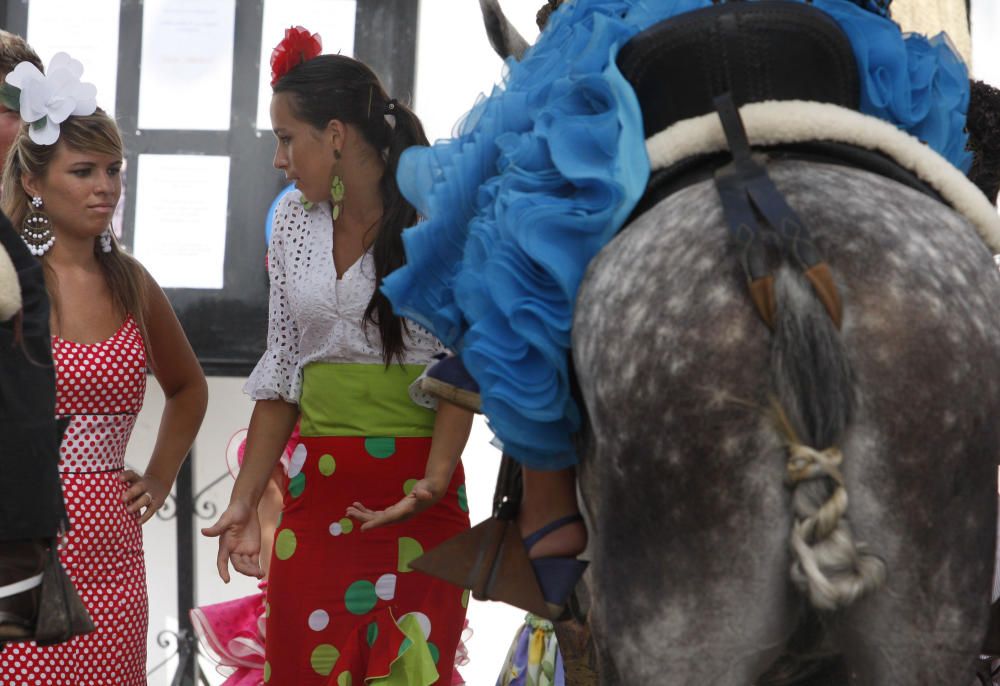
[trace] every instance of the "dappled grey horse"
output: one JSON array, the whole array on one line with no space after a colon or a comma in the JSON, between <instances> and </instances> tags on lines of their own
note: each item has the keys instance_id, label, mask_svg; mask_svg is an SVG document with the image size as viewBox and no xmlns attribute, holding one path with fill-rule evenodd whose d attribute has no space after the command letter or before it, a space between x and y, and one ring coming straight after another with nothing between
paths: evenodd
<instances>
[{"instance_id":1,"label":"dappled grey horse","mask_svg":"<svg viewBox=\"0 0 1000 686\"><path fill-rule=\"evenodd\" d=\"M804 226L836 285L838 318L788 252L769 246L771 327L748 296L745 254L720 203L718 172L734 142L713 111L648 141L655 171L648 194L630 224L592 261L578 297L572 344L576 372L588 419L580 479L592 530L591 623L600 659L601 684L725 684L810 683L809 665L827 665L833 684L969 685L975 657L985 632L993 567L1000 437L1000 279L990 254L1000 245L995 212L945 161L888 126L831 104L755 103L739 109L757 163ZM491 0L481 0L499 52L513 33ZM836 144L819 153L801 148L819 126ZM863 147L879 153L860 160L851 153Z\"/></svg>"}]
</instances>

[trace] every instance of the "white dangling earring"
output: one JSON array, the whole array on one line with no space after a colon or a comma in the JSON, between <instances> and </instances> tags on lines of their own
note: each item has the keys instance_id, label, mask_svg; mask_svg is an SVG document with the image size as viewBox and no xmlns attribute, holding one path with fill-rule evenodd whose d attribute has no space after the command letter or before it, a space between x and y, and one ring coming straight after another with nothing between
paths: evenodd
<instances>
[{"instance_id":1,"label":"white dangling earring","mask_svg":"<svg viewBox=\"0 0 1000 686\"><path fill-rule=\"evenodd\" d=\"M99 235L101 249L102 253L108 253L112 252L112 245L113 239L111 226L110 225Z\"/></svg>"},{"instance_id":2,"label":"white dangling earring","mask_svg":"<svg viewBox=\"0 0 1000 686\"><path fill-rule=\"evenodd\" d=\"M31 201L31 208L22 223L21 237L32 254L39 257L45 254L52 246L55 241L50 220L48 216L42 209L43 202L40 196L34 196Z\"/></svg>"}]
</instances>

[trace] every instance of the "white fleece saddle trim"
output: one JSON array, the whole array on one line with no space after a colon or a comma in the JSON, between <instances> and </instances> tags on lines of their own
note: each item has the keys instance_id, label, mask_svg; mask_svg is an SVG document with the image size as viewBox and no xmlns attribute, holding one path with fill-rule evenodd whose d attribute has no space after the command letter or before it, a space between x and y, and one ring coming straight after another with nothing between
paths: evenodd
<instances>
[{"instance_id":1,"label":"white fleece saddle trim","mask_svg":"<svg viewBox=\"0 0 1000 686\"><path fill-rule=\"evenodd\" d=\"M739 109L751 146L767 146L814 141L828 141L847 144L882 153L913 174L933 189L955 210L970 222L993 253L1000 253L1000 214L984 195L964 174L931 148L888 122L832 104L806 101L768 101L744 105ZM714 112L678 122L647 139L646 144L652 171L662 169L691 156L728 150L728 144L718 115Z\"/></svg>"}]
</instances>

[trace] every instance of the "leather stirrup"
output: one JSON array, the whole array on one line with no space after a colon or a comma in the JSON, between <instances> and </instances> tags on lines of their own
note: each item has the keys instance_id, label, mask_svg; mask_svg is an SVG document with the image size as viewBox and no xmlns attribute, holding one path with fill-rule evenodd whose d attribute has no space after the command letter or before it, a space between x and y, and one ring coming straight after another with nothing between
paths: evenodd
<instances>
[{"instance_id":1,"label":"leather stirrup","mask_svg":"<svg viewBox=\"0 0 1000 686\"><path fill-rule=\"evenodd\" d=\"M409 564L412 568L461 587L471 589L475 599L502 601L547 619L552 614L543 597L515 521L490 518L440 545Z\"/></svg>"}]
</instances>

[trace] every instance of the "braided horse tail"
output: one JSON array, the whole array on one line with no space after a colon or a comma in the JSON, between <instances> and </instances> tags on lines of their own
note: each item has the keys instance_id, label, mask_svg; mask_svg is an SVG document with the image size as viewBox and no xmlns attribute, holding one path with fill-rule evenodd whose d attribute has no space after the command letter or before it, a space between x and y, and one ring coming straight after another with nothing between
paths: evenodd
<instances>
[{"instance_id":1,"label":"braided horse tail","mask_svg":"<svg viewBox=\"0 0 1000 686\"><path fill-rule=\"evenodd\" d=\"M783 266L775 278L776 315L771 353L771 378L775 396L773 409L775 421L788 446L787 482L792 491L793 523L790 540L793 561L790 578L818 610L831 610L848 605L862 595L884 583L885 563L855 540L845 515L849 498L839 467L843 457L838 446L857 403L853 376L840 333L801 272Z\"/></svg>"}]
</instances>

